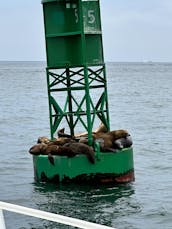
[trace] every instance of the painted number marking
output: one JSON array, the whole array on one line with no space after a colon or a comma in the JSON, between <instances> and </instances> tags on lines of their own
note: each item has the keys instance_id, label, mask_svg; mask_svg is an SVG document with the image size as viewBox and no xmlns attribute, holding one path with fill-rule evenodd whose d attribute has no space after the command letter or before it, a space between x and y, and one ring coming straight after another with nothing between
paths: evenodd
<instances>
[{"instance_id":1,"label":"painted number marking","mask_svg":"<svg viewBox=\"0 0 172 229\"><path fill-rule=\"evenodd\" d=\"M95 11L93 10L88 10L88 23L93 24L95 21Z\"/></svg>"},{"instance_id":2,"label":"painted number marking","mask_svg":"<svg viewBox=\"0 0 172 229\"><path fill-rule=\"evenodd\" d=\"M87 14L88 18L88 23L91 24L95 23L96 18L95 17L95 11L93 10L88 10L88 16ZM76 7L74 10L75 18L75 22L78 23L79 21L78 9Z\"/></svg>"},{"instance_id":3,"label":"painted number marking","mask_svg":"<svg viewBox=\"0 0 172 229\"><path fill-rule=\"evenodd\" d=\"M74 13L75 11L75 22L78 23L79 19L78 13L78 9L76 7Z\"/></svg>"}]
</instances>

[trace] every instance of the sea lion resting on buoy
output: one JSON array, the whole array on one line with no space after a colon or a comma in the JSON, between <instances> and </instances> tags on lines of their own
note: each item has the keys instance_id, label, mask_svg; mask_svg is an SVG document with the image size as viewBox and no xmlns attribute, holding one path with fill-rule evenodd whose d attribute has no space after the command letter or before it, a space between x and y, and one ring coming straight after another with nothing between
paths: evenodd
<instances>
[{"instance_id":1,"label":"sea lion resting on buoy","mask_svg":"<svg viewBox=\"0 0 172 229\"><path fill-rule=\"evenodd\" d=\"M108 132L107 128L106 127L103 123L101 123L98 128L93 131L92 134L100 133L104 133ZM76 134L75 137L75 138L86 137L88 136L88 133L87 132L83 132L83 133Z\"/></svg>"},{"instance_id":2,"label":"sea lion resting on buoy","mask_svg":"<svg viewBox=\"0 0 172 229\"><path fill-rule=\"evenodd\" d=\"M132 144L132 140L130 135L127 130L123 130L123 129L111 131L107 132L107 128L103 125L105 124L101 124L93 133L92 131L92 136L94 141L98 141L100 143L101 151L116 151L116 149L119 149L131 146ZM73 137L69 138L71 136L64 133L64 129L60 130L59 132L63 134L60 136L67 136L65 137L55 139L60 142L68 141L72 141L68 139L72 139L74 141L78 141L81 143L87 144L88 146L88 133L86 136L86 133L81 134L80 137L77 138Z\"/></svg>"},{"instance_id":3,"label":"sea lion resting on buoy","mask_svg":"<svg viewBox=\"0 0 172 229\"><path fill-rule=\"evenodd\" d=\"M106 152L111 151L109 152L114 152L118 149L121 149L126 147L130 147L132 144L132 140L127 130L117 130L108 132L104 132L105 130L103 124L97 131L93 133L93 140L99 142L100 144L100 148L102 152ZM62 130L59 130L59 136L63 136L64 137L59 137L53 141L50 141L48 138L44 137L40 137L38 142L42 142L48 144L49 148L52 144L52 150L55 150L54 155L61 155L62 151L64 156L74 156L77 154L75 150L73 151L69 149L66 149L66 153L62 150L59 147L59 151L54 145L60 146L64 146L67 143L69 143L68 147L71 143L77 143L78 139L75 138L71 136L64 133L64 129L60 129ZM45 145L42 146L38 145L34 146L36 147L31 148L32 154L38 155L40 154L44 154L49 155L48 154L47 152L44 153ZM88 141L87 137L80 137L78 142L82 144L88 145ZM101 132L102 129L103 132Z\"/></svg>"},{"instance_id":4,"label":"sea lion resting on buoy","mask_svg":"<svg viewBox=\"0 0 172 229\"><path fill-rule=\"evenodd\" d=\"M94 154L93 148L85 144L81 143L76 143L76 142L74 143L68 143L62 146L54 144L48 144L40 143L35 145L30 148L29 153L33 154L34 155L40 155L40 154L44 155L48 155L48 157L50 161L52 164L54 163L52 157L52 155L56 155L72 157L79 154L85 154L90 162L94 164L95 163Z\"/></svg>"},{"instance_id":5,"label":"sea lion resting on buoy","mask_svg":"<svg viewBox=\"0 0 172 229\"><path fill-rule=\"evenodd\" d=\"M50 140L48 137L44 136L38 138L37 143L43 143L47 144L51 141Z\"/></svg>"},{"instance_id":6,"label":"sea lion resting on buoy","mask_svg":"<svg viewBox=\"0 0 172 229\"><path fill-rule=\"evenodd\" d=\"M104 152L108 152L108 151L112 152L116 152L117 149L120 149L131 146L132 145L132 141L133 140L129 139L129 135L130 136L127 130L120 129L122 130L117 130L106 132L97 131L92 133L93 141L95 142L99 142L101 151ZM88 144L88 138L87 136L83 136L79 138L79 142L81 143ZM100 129L101 131L101 128Z\"/></svg>"},{"instance_id":7,"label":"sea lion resting on buoy","mask_svg":"<svg viewBox=\"0 0 172 229\"><path fill-rule=\"evenodd\" d=\"M115 139L114 146L115 148L120 149L127 148L131 146L133 144L131 136L130 135L125 138L120 138L116 140Z\"/></svg>"},{"instance_id":8,"label":"sea lion resting on buoy","mask_svg":"<svg viewBox=\"0 0 172 229\"><path fill-rule=\"evenodd\" d=\"M104 133L100 132L93 134L94 138L96 139L100 137L103 138L107 138L111 140L113 142L118 139L123 137L127 137L129 134L127 130L119 129L121 130L108 131L110 132Z\"/></svg>"},{"instance_id":9,"label":"sea lion resting on buoy","mask_svg":"<svg viewBox=\"0 0 172 229\"><path fill-rule=\"evenodd\" d=\"M93 139L96 141L100 142L100 145L101 151L116 151L117 146L116 148L115 145L115 141L117 141L117 139L125 138L129 136L130 136L127 130L124 130L120 129L122 130L109 131L111 132L103 133L97 133L93 135Z\"/></svg>"},{"instance_id":10,"label":"sea lion resting on buoy","mask_svg":"<svg viewBox=\"0 0 172 229\"><path fill-rule=\"evenodd\" d=\"M75 152L75 155L79 154L83 154L87 156L88 160L93 164L95 163L94 152L93 147L87 145L83 143L79 143L75 142L77 143L68 143L63 146L67 148L69 148L74 154Z\"/></svg>"},{"instance_id":11,"label":"sea lion resting on buoy","mask_svg":"<svg viewBox=\"0 0 172 229\"><path fill-rule=\"evenodd\" d=\"M61 128L63 129L58 130L57 134L59 138L63 137L68 138L73 138L74 140L75 137L71 135L64 133L65 128Z\"/></svg>"},{"instance_id":12,"label":"sea lion resting on buoy","mask_svg":"<svg viewBox=\"0 0 172 229\"><path fill-rule=\"evenodd\" d=\"M38 143L34 145L29 149L29 153L33 155L36 155L45 154L45 152L47 148L48 145L44 143Z\"/></svg>"},{"instance_id":13,"label":"sea lion resting on buoy","mask_svg":"<svg viewBox=\"0 0 172 229\"><path fill-rule=\"evenodd\" d=\"M53 144L59 145L63 145L67 143L74 142L76 142L76 140L72 138L68 137L59 137L53 140L50 140L49 138L42 136L44 137L39 137L37 141L37 143L43 143L51 145L51 144L55 145Z\"/></svg>"},{"instance_id":14,"label":"sea lion resting on buoy","mask_svg":"<svg viewBox=\"0 0 172 229\"><path fill-rule=\"evenodd\" d=\"M63 128L59 130L58 131L57 133L58 137L63 137L75 139L75 140L81 137L87 137L88 135L88 133L86 132L81 133L77 134L74 135L74 136L67 134L64 132L65 128ZM101 123L98 128L95 129L92 133L92 134L101 133L106 133L108 131L106 127L103 123Z\"/></svg>"},{"instance_id":15,"label":"sea lion resting on buoy","mask_svg":"<svg viewBox=\"0 0 172 229\"><path fill-rule=\"evenodd\" d=\"M50 144L54 144L63 146L64 144L69 143L74 143L77 141L75 139L67 137L59 137L54 140L55 141L50 142Z\"/></svg>"},{"instance_id":16,"label":"sea lion resting on buoy","mask_svg":"<svg viewBox=\"0 0 172 229\"><path fill-rule=\"evenodd\" d=\"M58 138L56 140L60 142L60 140L63 140L65 138L66 139L70 138L68 139L74 139L72 140L78 142L88 144L88 134L89 133L85 132L78 134L74 135L74 136L67 134L64 132L65 128L62 129L61 129L57 132ZM103 123L101 123L99 127L92 132L92 135L99 133L106 133L107 131L107 129Z\"/></svg>"},{"instance_id":17,"label":"sea lion resting on buoy","mask_svg":"<svg viewBox=\"0 0 172 229\"><path fill-rule=\"evenodd\" d=\"M37 144L31 147L29 151L30 154L38 156L39 155L47 155L48 157L48 161L49 159L50 163L54 165L54 160L52 156L52 155L58 155L65 156L73 157L75 155L68 154L71 153L67 151L62 153L64 154L62 155L60 153L60 152L57 154L57 150L59 147L59 145L53 144L52 145L52 141L50 144L40 143Z\"/></svg>"},{"instance_id":18,"label":"sea lion resting on buoy","mask_svg":"<svg viewBox=\"0 0 172 229\"><path fill-rule=\"evenodd\" d=\"M58 155L63 156L73 157L77 155L82 154L86 155L89 161L93 164L95 163L94 154L93 148L85 144L81 143L80 143L74 142L76 143L66 143L66 144L62 146L54 145L48 146L46 150L46 154Z\"/></svg>"}]
</instances>

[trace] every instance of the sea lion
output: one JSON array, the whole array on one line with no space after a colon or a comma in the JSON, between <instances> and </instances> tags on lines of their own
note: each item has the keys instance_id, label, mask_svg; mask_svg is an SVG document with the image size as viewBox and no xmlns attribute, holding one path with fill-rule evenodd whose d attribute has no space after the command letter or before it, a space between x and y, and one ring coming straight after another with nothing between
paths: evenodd
<instances>
[{"instance_id":1,"label":"sea lion","mask_svg":"<svg viewBox=\"0 0 172 229\"><path fill-rule=\"evenodd\" d=\"M72 138L64 137L59 137L57 138L53 141L48 144L54 145L53 144L57 145L61 145L61 146L67 143L72 143L76 142L76 140Z\"/></svg>"},{"instance_id":2,"label":"sea lion","mask_svg":"<svg viewBox=\"0 0 172 229\"><path fill-rule=\"evenodd\" d=\"M40 143L35 145L30 148L29 153L33 155L48 155L48 160L49 158L50 163L54 165L54 162L53 155L65 156L69 157L73 157L76 155L81 154L85 154L90 162L94 164L95 163L94 154L93 148L85 144L81 143L74 142L70 143L67 143L62 146L61 145L51 144L54 142L48 143L50 144Z\"/></svg>"},{"instance_id":3,"label":"sea lion","mask_svg":"<svg viewBox=\"0 0 172 229\"><path fill-rule=\"evenodd\" d=\"M60 129L57 133L58 137L72 138L74 138L74 136L64 133L65 128Z\"/></svg>"},{"instance_id":4,"label":"sea lion","mask_svg":"<svg viewBox=\"0 0 172 229\"><path fill-rule=\"evenodd\" d=\"M65 156L69 157L73 157L79 154L85 154L90 162L93 164L95 163L94 154L93 148L85 144L81 143L80 143L74 142L76 143L66 143L66 144L62 146L58 145L48 145L45 151L45 154L48 155L48 160L49 158L50 163L54 165L54 162L53 155Z\"/></svg>"},{"instance_id":5,"label":"sea lion","mask_svg":"<svg viewBox=\"0 0 172 229\"><path fill-rule=\"evenodd\" d=\"M116 130L108 132L112 135L113 135L114 140L118 139L122 137L126 137L129 136L129 132L127 130L121 129L120 130Z\"/></svg>"},{"instance_id":6,"label":"sea lion","mask_svg":"<svg viewBox=\"0 0 172 229\"><path fill-rule=\"evenodd\" d=\"M101 123L98 128L94 131L92 132L95 133L101 133L99 132L104 133L108 132L108 130L106 126L102 123Z\"/></svg>"},{"instance_id":7,"label":"sea lion","mask_svg":"<svg viewBox=\"0 0 172 229\"><path fill-rule=\"evenodd\" d=\"M97 133L96 132L93 136L94 141L100 141L100 147L101 151L105 152L108 151L112 152L116 151L116 150L114 146L114 142L118 139L123 138L125 138L130 135L129 134L127 130L114 130L116 131L112 131L105 133L100 133L102 132ZM101 142L100 140L101 138Z\"/></svg>"},{"instance_id":8,"label":"sea lion","mask_svg":"<svg viewBox=\"0 0 172 229\"><path fill-rule=\"evenodd\" d=\"M57 145L48 145L45 151L45 154L48 155L48 154L55 155L63 156L74 157L76 155L75 152L74 152L68 147Z\"/></svg>"},{"instance_id":9,"label":"sea lion","mask_svg":"<svg viewBox=\"0 0 172 229\"><path fill-rule=\"evenodd\" d=\"M43 143L39 143L35 145L30 148L29 152L30 154L38 156L39 155L47 155L48 157L48 161L49 159L50 163L54 165L54 159L52 157L51 153L49 153L47 152L48 144Z\"/></svg>"},{"instance_id":10,"label":"sea lion","mask_svg":"<svg viewBox=\"0 0 172 229\"><path fill-rule=\"evenodd\" d=\"M116 152L116 150L113 146L113 144L111 144L111 141L108 141L108 143L106 138L106 142L104 138L98 138L93 142L98 142L100 146L100 151L103 152Z\"/></svg>"},{"instance_id":11,"label":"sea lion","mask_svg":"<svg viewBox=\"0 0 172 229\"><path fill-rule=\"evenodd\" d=\"M96 133L93 135L95 139L100 138L104 138L104 137L106 138L107 137L113 141L115 141L115 140L123 137L127 137L129 134L127 130L119 129L121 130L108 131L110 132L104 133L100 132Z\"/></svg>"},{"instance_id":12,"label":"sea lion","mask_svg":"<svg viewBox=\"0 0 172 229\"><path fill-rule=\"evenodd\" d=\"M79 143L83 143L88 145L88 137L82 137L84 136L80 137L79 136L78 141Z\"/></svg>"},{"instance_id":13,"label":"sea lion","mask_svg":"<svg viewBox=\"0 0 172 229\"><path fill-rule=\"evenodd\" d=\"M116 140L115 139L114 146L115 148L120 149L127 148L131 146L133 144L131 136L127 136L126 138L120 138Z\"/></svg>"},{"instance_id":14,"label":"sea lion","mask_svg":"<svg viewBox=\"0 0 172 229\"><path fill-rule=\"evenodd\" d=\"M106 133L108 131L106 127L102 122L97 129L93 130L92 134L95 135L93 134L100 133ZM79 133L75 135L75 139L76 138L88 137L88 132L82 132L84 133Z\"/></svg>"},{"instance_id":15,"label":"sea lion","mask_svg":"<svg viewBox=\"0 0 172 229\"><path fill-rule=\"evenodd\" d=\"M53 155L66 156L70 157L74 157L76 155L68 148L63 146L57 145L53 144L55 145L48 145L45 151L45 154L48 155L48 159L52 165L55 165Z\"/></svg>"},{"instance_id":16,"label":"sea lion","mask_svg":"<svg viewBox=\"0 0 172 229\"><path fill-rule=\"evenodd\" d=\"M33 155L36 155L45 154L45 151L47 147L47 144L43 143L39 143L34 145L29 149L29 153Z\"/></svg>"},{"instance_id":17,"label":"sea lion","mask_svg":"<svg viewBox=\"0 0 172 229\"><path fill-rule=\"evenodd\" d=\"M42 136L43 137L39 137L37 141L37 143L43 143L47 144L51 141L50 140L48 137Z\"/></svg>"},{"instance_id":18,"label":"sea lion","mask_svg":"<svg viewBox=\"0 0 172 229\"><path fill-rule=\"evenodd\" d=\"M69 148L75 155L80 154L85 154L90 162L93 164L95 163L94 152L93 148L92 147L87 145L83 143L79 143L75 142L77 143L68 143L64 145L65 148Z\"/></svg>"},{"instance_id":19,"label":"sea lion","mask_svg":"<svg viewBox=\"0 0 172 229\"><path fill-rule=\"evenodd\" d=\"M80 143L74 142L76 143L67 143L64 145L63 146L53 145L48 146L45 151L45 154L50 155L57 155L64 156L73 157L79 154L85 154L90 162L94 164L95 163L94 154L93 148L85 144L81 143Z\"/></svg>"}]
</instances>

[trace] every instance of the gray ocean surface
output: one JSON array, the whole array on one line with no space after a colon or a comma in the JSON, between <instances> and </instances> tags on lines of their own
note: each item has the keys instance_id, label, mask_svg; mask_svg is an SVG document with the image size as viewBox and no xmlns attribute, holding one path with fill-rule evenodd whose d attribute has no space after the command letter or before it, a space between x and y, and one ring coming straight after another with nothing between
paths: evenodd
<instances>
[{"instance_id":1,"label":"gray ocean surface","mask_svg":"<svg viewBox=\"0 0 172 229\"><path fill-rule=\"evenodd\" d=\"M122 128L129 130L134 142L135 182L126 185L114 186L97 186L93 187L86 185L59 185L43 183L36 183L34 179L32 158L27 151L35 142L39 136L49 135L49 117L45 66L45 62L0 62L0 200L15 204L65 215L122 229L172 229L172 223L172 108L172 63L106 63L107 73L110 117L111 129L113 130ZM7 229L54 229L56 228L65 229L70 227L26 216L20 215L14 213L4 212L5 216Z\"/></svg>"}]
</instances>

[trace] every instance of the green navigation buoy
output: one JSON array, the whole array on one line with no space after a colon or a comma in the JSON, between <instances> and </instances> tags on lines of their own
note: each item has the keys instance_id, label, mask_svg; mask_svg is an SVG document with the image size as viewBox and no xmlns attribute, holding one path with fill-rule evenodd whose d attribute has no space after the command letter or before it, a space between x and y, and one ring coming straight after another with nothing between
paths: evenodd
<instances>
[{"instance_id":1,"label":"green navigation buoy","mask_svg":"<svg viewBox=\"0 0 172 229\"><path fill-rule=\"evenodd\" d=\"M102 123L108 131L110 131L108 103L107 88L106 72L103 54L102 35L99 0L42 0L43 7L45 31L47 62L47 67L46 69L48 94L50 121L51 141L55 138L59 127L65 123L65 128L69 131L71 136L75 136L77 129L87 132L88 145L93 146L95 151L95 164L91 164L84 155L78 155L71 158L64 156L54 156L54 165L50 163L47 155L33 156L35 179L44 181L52 180L60 182L66 181L68 182L73 181L106 182L128 182L134 180L134 173L133 152L132 147L125 148L114 152L101 152L99 143L94 141L92 132L95 127L96 122Z\"/></svg>"}]
</instances>

